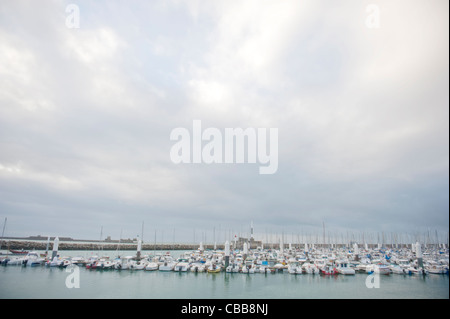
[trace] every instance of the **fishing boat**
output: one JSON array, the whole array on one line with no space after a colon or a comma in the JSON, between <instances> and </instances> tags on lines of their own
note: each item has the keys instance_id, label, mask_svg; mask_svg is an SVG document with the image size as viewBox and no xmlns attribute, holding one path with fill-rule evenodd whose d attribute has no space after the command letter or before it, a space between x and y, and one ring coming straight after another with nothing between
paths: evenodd
<instances>
[{"instance_id":1,"label":"fishing boat","mask_svg":"<svg viewBox=\"0 0 450 319\"><path fill-rule=\"evenodd\" d=\"M86 269L95 269L97 266L98 256L91 256L87 261L85 265Z\"/></svg>"},{"instance_id":2,"label":"fishing boat","mask_svg":"<svg viewBox=\"0 0 450 319\"><path fill-rule=\"evenodd\" d=\"M320 274L325 275L333 275L337 274L337 271L335 267L327 264L328 265L323 266L320 270Z\"/></svg>"},{"instance_id":3,"label":"fishing boat","mask_svg":"<svg viewBox=\"0 0 450 319\"><path fill-rule=\"evenodd\" d=\"M337 265L336 270L339 274L346 275L355 275L356 272L355 269L351 268L348 263L347 261L337 261Z\"/></svg>"}]
</instances>

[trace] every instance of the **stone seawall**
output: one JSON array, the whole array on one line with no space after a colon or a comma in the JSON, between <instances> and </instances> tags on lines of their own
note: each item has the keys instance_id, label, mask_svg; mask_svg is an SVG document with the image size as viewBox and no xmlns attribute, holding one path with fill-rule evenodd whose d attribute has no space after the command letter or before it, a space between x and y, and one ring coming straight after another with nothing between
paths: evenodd
<instances>
[{"instance_id":1,"label":"stone seawall","mask_svg":"<svg viewBox=\"0 0 450 319\"><path fill-rule=\"evenodd\" d=\"M60 242L57 250L118 250L118 244L110 243L78 243ZM41 242L17 241L11 240L13 241L3 241L1 249L6 250L12 249L13 250L37 250L41 251L46 249L47 245L47 242ZM141 250L197 250L200 245L196 244L148 244L144 243ZM119 250L128 250L137 251L137 244L119 244ZM203 245L205 249L213 249L215 245ZM224 245L216 245L217 249L224 249ZM53 243L50 243L49 248L51 252Z\"/></svg>"},{"instance_id":2,"label":"stone seawall","mask_svg":"<svg viewBox=\"0 0 450 319\"><path fill-rule=\"evenodd\" d=\"M99 242L95 243L84 242L86 243L78 242L59 242L58 250L118 250L118 243ZM37 250L41 251L46 249L47 245L47 241L35 241L13 240L3 240L0 250L27 250L25 251L33 250ZM199 244L158 244L142 243L142 250L196 250L199 248ZM137 243L121 243L119 246L119 250L137 250ZM204 249L207 250L214 249L214 244L203 244ZM216 247L219 251L224 249L224 244L217 244ZM248 248L253 249L257 248L255 243ZM49 251L51 251L53 246L53 242L50 242ZM241 248L238 244L238 248Z\"/></svg>"}]
</instances>

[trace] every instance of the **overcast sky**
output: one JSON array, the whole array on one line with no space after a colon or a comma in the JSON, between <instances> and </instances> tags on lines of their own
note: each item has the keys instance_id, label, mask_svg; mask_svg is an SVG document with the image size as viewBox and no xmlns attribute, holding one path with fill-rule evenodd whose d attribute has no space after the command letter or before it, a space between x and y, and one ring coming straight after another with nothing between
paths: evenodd
<instances>
[{"instance_id":1,"label":"overcast sky","mask_svg":"<svg viewBox=\"0 0 450 319\"><path fill-rule=\"evenodd\" d=\"M48 235L98 239L103 226L103 237L135 237L144 225L144 239L153 240L156 229L159 241L177 241L210 240L214 230L222 242L230 233L247 233L253 219L256 233L321 233L323 221L330 232L395 232L440 231L446 238L449 224L449 7L448 0L362 1L202 1L198 0L110 1L30 1L8 0L0 2L0 218L8 218L5 236ZM174 164L170 157L172 128L182 127L192 131L193 120L201 120L203 128L278 128L278 171L272 175L259 175L257 164ZM71 2L79 8L79 28L70 28L72 11L65 12Z\"/></svg>"}]
</instances>

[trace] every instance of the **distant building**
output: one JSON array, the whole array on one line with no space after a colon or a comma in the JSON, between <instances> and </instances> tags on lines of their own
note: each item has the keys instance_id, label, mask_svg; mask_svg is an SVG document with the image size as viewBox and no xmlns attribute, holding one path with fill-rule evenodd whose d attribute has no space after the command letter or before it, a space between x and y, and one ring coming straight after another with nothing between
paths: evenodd
<instances>
[{"instance_id":1,"label":"distant building","mask_svg":"<svg viewBox=\"0 0 450 319\"><path fill-rule=\"evenodd\" d=\"M244 242L245 244L246 242L249 246L249 249L255 249L262 246L262 241L256 241L253 237L249 238L251 239L245 238L240 237L236 239L236 247L233 248L243 249ZM233 244L234 246L234 242L233 240Z\"/></svg>"}]
</instances>

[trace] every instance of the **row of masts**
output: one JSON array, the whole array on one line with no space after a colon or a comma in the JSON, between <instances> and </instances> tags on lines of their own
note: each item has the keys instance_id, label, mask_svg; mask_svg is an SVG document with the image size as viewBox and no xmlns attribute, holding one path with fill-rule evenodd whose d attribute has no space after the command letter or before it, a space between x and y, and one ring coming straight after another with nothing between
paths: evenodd
<instances>
[{"instance_id":1,"label":"row of masts","mask_svg":"<svg viewBox=\"0 0 450 319\"><path fill-rule=\"evenodd\" d=\"M258 242L269 248L275 248L281 241L298 247L303 244L307 243L329 248L341 246L350 247L353 243L394 247L406 247L412 243L419 242L423 243L426 247L430 246L441 247L445 246L449 248L449 233L447 232L445 236L437 231L431 231L407 233L403 232L380 232L348 231L342 232L334 231L327 231L324 222L322 225L322 235L318 231L312 232L307 232L303 231L295 233L287 233L283 231L279 233L266 229L265 233L255 233L252 221L249 232L238 231L231 229L224 229L219 226L218 229L214 226L209 230L200 231L194 228L192 245L197 244L201 242L209 246L228 241L232 242L238 239L246 241L253 241ZM171 244L175 245L185 243L189 243L190 239L184 240L176 239L176 228L172 228L170 231L158 229L154 229L154 238L145 242L155 244ZM139 241L144 242L144 221L142 221L141 234L136 236ZM3 242L7 219L5 218L0 246L0 250ZM104 242L103 233L103 226L101 226L99 242ZM123 231L121 228L117 249L119 249L122 239ZM171 235L167 236L168 231Z\"/></svg>"}]
</instances>

